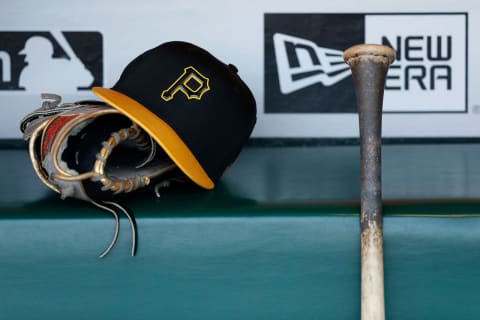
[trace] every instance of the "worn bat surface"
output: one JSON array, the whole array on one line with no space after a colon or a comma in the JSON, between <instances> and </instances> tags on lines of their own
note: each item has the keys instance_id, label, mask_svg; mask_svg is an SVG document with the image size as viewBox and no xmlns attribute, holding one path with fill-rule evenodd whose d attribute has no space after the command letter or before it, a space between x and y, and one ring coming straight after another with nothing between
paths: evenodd
<instances>
[{"instance_id":1,"label":"worn bat surface","mask_svg":"<svg viewBox=\"0 0 480 320\"><path fill-rule=\"evenodd\" d=\"M389 66L395 59L395 52L389 47L378 45L356 45L344 51L344 59L351 69L356 93L359 116L361 164L361 282L361 320L376 320L385 319L384 286L382 212L381 173L381 130L383 97L386 74Z\"/></svg>"}]
</instances>

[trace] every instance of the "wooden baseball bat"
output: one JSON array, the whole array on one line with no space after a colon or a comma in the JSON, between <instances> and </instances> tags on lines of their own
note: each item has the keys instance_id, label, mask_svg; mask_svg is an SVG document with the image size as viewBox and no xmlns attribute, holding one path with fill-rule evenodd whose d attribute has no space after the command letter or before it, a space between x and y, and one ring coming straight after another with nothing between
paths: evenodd
<instances>
[{"instance_id":1,"label":"wooden baseball bat","mask_svg":"<svg viewBox=\"0 0 480 320\"><path fill-rule=\"evenodd\" d=\"M361 165L361 296L361 320L385 320L384 284L382 212L381 177L381 128L383 96L386 76L389 65L395 60L395 53L393 49L380 45L358 45L347 49L344 53L345 62L350 66L354 83L359 116Z\"/></svg>"}]
</instances>

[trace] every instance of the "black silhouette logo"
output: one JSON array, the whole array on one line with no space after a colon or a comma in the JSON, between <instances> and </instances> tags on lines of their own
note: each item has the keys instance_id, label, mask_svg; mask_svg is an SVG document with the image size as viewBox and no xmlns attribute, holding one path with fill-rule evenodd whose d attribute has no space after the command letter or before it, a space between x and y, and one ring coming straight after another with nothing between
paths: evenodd
<instances>
[{"instance_id":1,"label":"black silhouette logo","mask_svg":"<svg viewBox=\"0 0 480 320\"><path fill-rule=\"evenodd\" d=\"M89 89L94 86L103 86L103 52L102 35L98 32L46 32L0 32L0 90L7 91L25 91L30 93L49 92L70 93Z\"/></svg>"}]
</instances>

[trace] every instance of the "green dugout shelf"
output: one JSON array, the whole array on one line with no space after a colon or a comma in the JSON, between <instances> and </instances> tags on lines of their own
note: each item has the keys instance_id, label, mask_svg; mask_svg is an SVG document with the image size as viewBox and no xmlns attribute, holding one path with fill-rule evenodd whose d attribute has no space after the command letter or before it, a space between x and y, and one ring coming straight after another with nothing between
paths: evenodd
<instances>
[{"instance_id":1,"label":"green dugout shelf","mask_svg":"<svg viewBox=\"0 0 480 320\"><path fill-rule=\"evenodd\" d=\"M137 256L130 257L130 232L127 219L122 219L119 242L105 259L97 258L113 237L114 219L108 214L86 203L61 199L37 180L25 149L0 149L0 319L328 319L360 319L359 146L247 147L214 191L205 191L195 188L164 190L160 199L150 193L128 198L127 205L136 216L139 234ZM383 172L386 304L387 319L480 319L480 144L418 144L414 145L385 145L383 149Z\"/></svg>"}]
</instances>

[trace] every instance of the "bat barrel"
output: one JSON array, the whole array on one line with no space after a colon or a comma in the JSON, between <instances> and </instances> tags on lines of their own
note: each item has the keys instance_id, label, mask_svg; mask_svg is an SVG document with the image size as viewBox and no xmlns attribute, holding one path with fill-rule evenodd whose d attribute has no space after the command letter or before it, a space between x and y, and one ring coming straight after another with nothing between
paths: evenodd
<instances>
[{"instance_id":1,"label":"bat barrel","mask_svg":"<svg viewBox=\"0 0 480 320\"><path fill-rule=\"evenodd\" d=\"M389 47L378 45L356 45L344 51L344 58L351 70L356 94L359 117L361 165L361 294L361 320L385 320L384 287L383 254L382 209L381 176L381 131L383 96L386 76L389 65L395 60L395 52Z\"/></svg>"}]
</instances>

